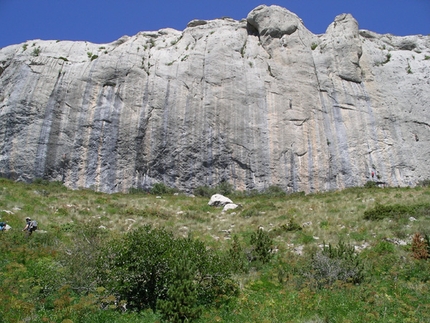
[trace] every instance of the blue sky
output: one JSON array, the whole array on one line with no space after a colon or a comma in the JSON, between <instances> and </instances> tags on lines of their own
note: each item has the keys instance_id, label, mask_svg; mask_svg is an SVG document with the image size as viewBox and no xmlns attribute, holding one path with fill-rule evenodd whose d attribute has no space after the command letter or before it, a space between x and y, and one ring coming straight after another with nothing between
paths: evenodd
<instances>
[{"instance_id":1,"label":"blue sky","mask_svg":"<svg viewBox=\"0 0 430 323\"><path fill-rule=\"evenodd\" d=\"M168 27L183 31L191 19L212 19L226 16L239 20L246 17L251 10L260 4L275 4L286 8L295 13L303 20L306 27L315 34L324 33L327 27L334 19L336 15L343 13L351 13L359 23L359 27L381 33L389 33L402 36L416 34L430 35L430 0L280 0L271 2L260 0L214 0L210 1L196 0L42 0L0 0L0 48L9 45L21 43L33 39L56 40L82 40L97 43L106 43L114 41L124 35L132 36L141 31L153 31Z\"/></svg>"}]
</instances>

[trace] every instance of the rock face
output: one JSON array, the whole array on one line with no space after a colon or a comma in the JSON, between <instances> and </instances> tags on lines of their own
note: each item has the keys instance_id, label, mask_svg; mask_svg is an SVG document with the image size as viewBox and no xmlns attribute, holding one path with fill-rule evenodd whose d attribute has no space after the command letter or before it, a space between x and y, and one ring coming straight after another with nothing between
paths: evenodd
<instances>
[{"instance_id":1,"label":"rock face","mask_svg":"<svg viewBox=\"0 0 430 323\"><path fill-rule=\"evenodd\" d=\"M126 191L130 188L148 188L158 182L187 191L201 185L214 185L226 180L239 190L254 189L261 190L275 184L288 191L321 191L361 185L372 179L396 186L414 185L421 180L430 178L430 36L396 37L359 29L357 21L349 14L338 15L322 36L311 33L294 13L277 6L260 6L250 12L246 20L219 19L211 21L193 20L183 32L170 29L142 33L107 44L61 41L32 41L0 49L0 176L27 181L37 178L62 181L70 188L91 188L106 192Z\"/></svg>"}]
</instances>

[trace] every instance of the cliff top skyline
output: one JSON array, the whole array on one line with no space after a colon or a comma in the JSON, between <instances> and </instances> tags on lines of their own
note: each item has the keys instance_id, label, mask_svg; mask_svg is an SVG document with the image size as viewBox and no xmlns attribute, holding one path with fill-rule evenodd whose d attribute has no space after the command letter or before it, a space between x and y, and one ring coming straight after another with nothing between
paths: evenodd
<instances>
[{"instance_id":1,"label":"cliff top skyline","mask_svg":"<svg viewBox=\"0 0 430 323\"><path fill-rule=\"evenodd\" d=\"M360 1L318 0L299 1L287 0L279 0L268 3L260 0L248 0L205 2L195 0L177 1L167 0L162 2L131 0L125 2L94 0L90 2L82 0L67 1L49 0L34 1L30 0L0 0L0 29L5 31L0 39L0 48L34 39L87 41L95 43L109 43L125 35L131 36L141 31L153 31L165 28L184 30L188 22L194 19L209 20L224 17L230 17L237 20L243 19L254 8L261 4L282 6L295 13L301 18L308 29L315 34L323 33L336 16L343 13L351 13L358 22L360 29L367 29L381 34L388 33L400 36L421 34L426 35L430 34L430 2L425 0L381 0L377 1L365 0Z\"/></svg>"}]
</instances>

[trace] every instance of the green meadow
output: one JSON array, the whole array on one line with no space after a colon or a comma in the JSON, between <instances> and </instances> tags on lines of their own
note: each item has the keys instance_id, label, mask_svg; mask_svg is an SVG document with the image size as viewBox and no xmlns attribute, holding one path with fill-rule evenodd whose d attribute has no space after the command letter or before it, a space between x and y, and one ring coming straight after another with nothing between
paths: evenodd
<instances>
[{"instance_id":1,"label":"green meadow","mask_svg":"<svg viewBox=\"0 0 430 323\"><path fill-rule=\"evenodd\" d=\"M225 183L215 188L198 187L192 196L177 192L159 183L149 192L131 189L130 193L106 194L87 189L69 190L60 183L39 180L29 185L0 178L0 221L7 222L11 229L0 233L0 322L229 322L354 322L430 322L430 188L427 181L413 188L379 188L372 184L338 191L310 194L299 193L287 194L275 186L264 192L237 192ZM223 193L239 207L223 213L222 207L212 207L207 204L212 193ZM38 230L27 238L23 230L27 216L38 221Z\"/></svg>"}]
</instances>

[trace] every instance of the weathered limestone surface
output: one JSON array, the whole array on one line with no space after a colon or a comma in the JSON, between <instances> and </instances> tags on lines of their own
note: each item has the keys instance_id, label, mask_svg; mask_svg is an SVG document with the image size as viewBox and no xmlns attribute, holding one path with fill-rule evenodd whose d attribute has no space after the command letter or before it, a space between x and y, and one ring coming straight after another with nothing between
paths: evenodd
<instances>
[{"instance_id":1,"label":"weathered limestone surface","mask_svg":"<svg viewBox=\"0 0 430 323\"><path fill-rule=\"evenodd\" d=\"M258 6L244 20L220 19L211 21L193 20L183 32L170 29L142 33L107 44L80 42L34 40L0 49L0 176L29 181L36 178L62 181L70 188L90 187L105 192L127 191L130 187L147 188L157 182L189 191L200 185L214 185L225 179L237 189L263 189L276 184L289 191L319 191L362 185L371 178L372 170L380 181L392 185L407 186L430 177L430 36L399 37L360 30L354 18L348 14L338 15L323 35L315 35L306 29L299 17L283 8L275 6Z\"/></svg>"}]
</instances>

